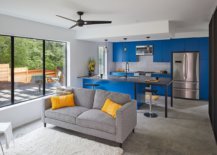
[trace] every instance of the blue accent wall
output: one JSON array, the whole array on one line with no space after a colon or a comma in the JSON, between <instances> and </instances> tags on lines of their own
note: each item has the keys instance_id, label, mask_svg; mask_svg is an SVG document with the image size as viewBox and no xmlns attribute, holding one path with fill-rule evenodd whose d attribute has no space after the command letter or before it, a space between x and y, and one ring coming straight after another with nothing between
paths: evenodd
<instances>
[{"instance_id":1,"label":"blue accent wall","mask_svg":"<svg viewBox=\"0 0 217 155\"><path fill-rule=\"evenodd\" d=\"M200 54L200 99L203 100L208 100L209 83L208 78L209 80L209 42L207 37L203 37L199 38L192 38L172 39L166 40L146 41L142 41L130 42L124 43L124 44L127 48L127 52L123 53L123 43L119 42L117 42L113 43L113 62L134 62L138 61L137 57L136 56L136 46L139 45L153 45L153 61L156 62L171 62L172 51L173 52L194 51L198 51Z\"/></svg>"}]
</instances>

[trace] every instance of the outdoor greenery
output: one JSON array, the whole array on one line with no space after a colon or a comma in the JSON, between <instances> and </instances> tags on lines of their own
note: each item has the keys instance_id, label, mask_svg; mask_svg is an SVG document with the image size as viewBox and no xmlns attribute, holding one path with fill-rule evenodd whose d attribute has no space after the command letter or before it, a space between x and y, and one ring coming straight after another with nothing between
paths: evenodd
<instances>
[{"instance_id":1,"label":"outdoor greenery","mask_svg":"<svg viewBox=\"0 0 217 155\"><path fill-rule=\"evenodd\" d=\"M42 53L43 53L43 40L31 39L15 37L15 41L14 46L15 50L14 57L14 63L15 67L26 67L30 70L38 69L42 69L43 65L42 57L43 57ZM46 69L50 70L54 70L58 67L63 69L64 62L65 48L65 43L50 41L46 41L45 44L45 60ZM11 63L11 44L10 37L4 36L0 36L0 64L4 64Z\"/></svg>"}]
</instances>

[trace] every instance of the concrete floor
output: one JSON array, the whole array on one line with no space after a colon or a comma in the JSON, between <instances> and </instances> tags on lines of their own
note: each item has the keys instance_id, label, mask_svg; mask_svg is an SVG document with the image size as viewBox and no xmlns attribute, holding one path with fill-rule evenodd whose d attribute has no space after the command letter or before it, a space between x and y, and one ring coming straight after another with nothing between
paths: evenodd
<instances>
[{"instance_id":1,"label":"concrete floor","mask_svg":"<svg viewBox=\"0 0 217 155\"><path fill-rule=\"evenodd\" d=\"M142 107L138 112L138 118L137 125L135 129L135 133L130 135L123 145L124 153L126 155L134 154L149 155L217 155L217 147L215 142L208 115L208 103L204 101L198 101L175 99L174 102L174 108L169 107L169 113L168 118L164 118L164 102L163 98L159 98L161 99L155 104L154 109L158 113L159 117L155 118L147 118L142 114L149 108L146 106ZM14 131L15 138L19 137L38 128L42 127L42 124L39 120L16 129ZM101 142L111 145L117 145L112 142L89 136L75 132L51 126L47 127L51 127L62 132L66 132L70 134L76 135Z\"/></svg>"}]
</instances>

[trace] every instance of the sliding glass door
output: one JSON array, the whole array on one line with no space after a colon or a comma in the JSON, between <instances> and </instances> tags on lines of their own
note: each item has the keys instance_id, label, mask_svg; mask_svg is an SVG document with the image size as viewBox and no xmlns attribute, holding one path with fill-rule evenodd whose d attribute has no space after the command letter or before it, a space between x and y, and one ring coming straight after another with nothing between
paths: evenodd
<instances>
[{"instance_id":1,"label":"sliding glass door","mask_svg":"<svg viewBox=\"0 0 217 155\"><path fill-rule=\"evenodd\" d=\"M0 107L2 106L6 106L11 104L11 38L7 36L0 36Z\"/></svg>"}]
</instances>

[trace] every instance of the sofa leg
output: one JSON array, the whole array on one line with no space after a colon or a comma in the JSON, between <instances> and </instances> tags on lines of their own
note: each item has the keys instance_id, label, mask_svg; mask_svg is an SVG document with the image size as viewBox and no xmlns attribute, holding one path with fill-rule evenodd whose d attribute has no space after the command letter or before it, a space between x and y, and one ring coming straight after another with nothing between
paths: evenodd
<instances>
[{"instance_id":1,"label":"sofa leg","mask_svg":"<svg viewBox=\"0 0 217 155\"><path fill-rule=\"evenodd\" d=\"M46 123L44 123L44 127L46 127Z\"/></svg>"},{"instance_id":2,"label":"sofa leg","mask_svg":"<svg viewBox=\"0 0 217 155\"><path fill-rule=\"evenodd\" d=\"M122 148L122 143L119 143L119 147Z\"/></svg>"},{"instance_id":3,"label":"sofa leg","mask_svg":"<svg viewBox=\"0 0 217 155\"><path fill-rule=\"evenodd\" d=\"M135 129L133 129L132 132L135 133Z\"/></svg>"}]
</instances>

